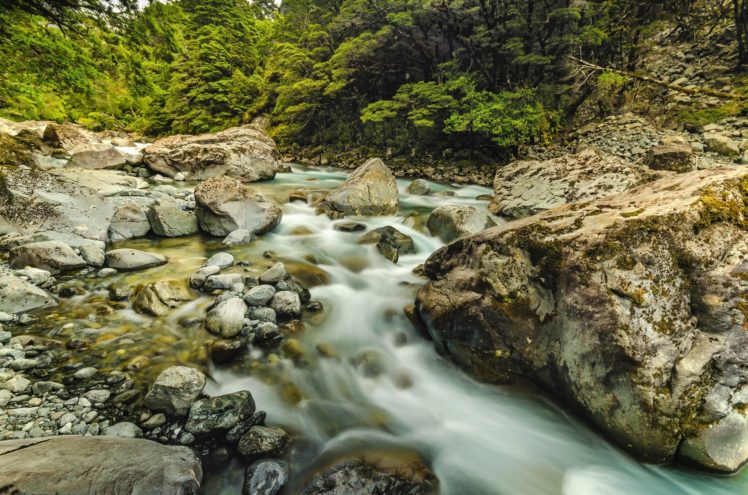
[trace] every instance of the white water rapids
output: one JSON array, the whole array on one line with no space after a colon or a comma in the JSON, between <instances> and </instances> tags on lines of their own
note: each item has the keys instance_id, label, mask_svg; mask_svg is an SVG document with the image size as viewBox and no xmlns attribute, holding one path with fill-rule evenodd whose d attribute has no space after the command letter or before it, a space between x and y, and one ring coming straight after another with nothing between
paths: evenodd
<instances>
[{"instance_id":1,"label":"white water rapids","mask_svg":"<svg viewBox=\"0 0 748 495\"><path fill-rule=\"evenodd\" d=\"M391 225L413 238L418 254L402 256L396 266L380 256L373 246L360 246L355 241L362 233L344 233L332 229L335 222L301 202L285 204L282 225L273 233L264 236L252 250L272 249L280 259L302 261L311 255L330 276L330 283L313 288L313 298L324 302L325 318L308 324L299 339L307 354L316 356L315 346L322 341L333 346L341 359L316 359L310 366L297 367L289 361L282 362L284 377L295 384L303 399L296 405L287 404L277 386L244 372L216 369L207 392L212 395L250 389L259 408L268 412L268 423L286 427L299 440L290 457L292 471L302 471L320 454L386 445L414 449L425 458L439 479L440 493L453 495L474 494L592 495L603 494L731 494L748 492L747 476L722 477L685 469L642 464L618 450L606 440L534 393L477 383L436 354L431 343L418 336L401 311L404 305L413 302L416 286L423 282L411 271L442 244L422 227L429 210L444 204L468 204L485 209L487 202L474 199L491 191L480 186L452 187L432 185L436 190L453 189L455 196L411 196L404 191L409 181L400 180L401 210L397 216L353 219L372 228ZM342 172L300 168L293 174L280 174L274 182L258 186L266 192L278 187L333 187L346 177ZM241 473L237 467L207 481L205 493L240 493ZM367 378L350 360L367 349L378 352L385 366L382 375ZM311 231L298 236L299 226Z\"/></svg>"}]
</instances>

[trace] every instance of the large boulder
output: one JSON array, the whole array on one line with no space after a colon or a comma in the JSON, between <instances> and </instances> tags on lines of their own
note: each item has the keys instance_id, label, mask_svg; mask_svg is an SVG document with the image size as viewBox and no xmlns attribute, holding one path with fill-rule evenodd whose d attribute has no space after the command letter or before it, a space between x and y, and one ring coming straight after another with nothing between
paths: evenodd
<instances>
[{"instance_id":1,"label":"large boulder","mask_svg":"<svg viewBox=\"0 0 748 495\"><path fill-rule=\"evenodd\" d=\"M623 447L648 460L662 462L677 456L711 470L736 471L748 458L748 412L744 407L748 390L748 276L748 215L748 169L732 167L673 175L614 196L589 203L568 205L457 240L434 253L424 266L429 281L418 293L417 308L437 346L476 377L495 382L508 382L519 376L530 377L572 405Z\"/></svg>"},{"instance_id":2,"label":"large boulder","mask_svg":"<svg viewBox=\"0 0 748 495\"><path fill-rule=\"evenodd\" d=\"M435 209L430 215L427 221L427 227L432 235L440 237L445 242L449 242L460 237L477 233L491 226L495 225L495 222L485 213L472 206L452 205L445 205Z\"/></svg>"},{"instance_id":3,"label":"large boulder","mask_svg":"<svg viewBox=\"0 0 748 495\"><path fill-rule=\"evenodd\" d=\"M144 236L152 229L146 212L138 205L134 203L124 203L117 208L112 218L109 229L109 237L111 241L116 241L130 239Z\"/></svg>"},{"instance_id":4,"label":"large boulder","mask_svg":"<svg viewBox=\"0 0 748 495\"><path fill-rule=\"evenodd\" d=\"M196 213L200 228L211 235L223 237L238 229L245 229L256 234L268 232L274 228L280 223L282 216L281 210L274 204L265 199L260 193L236 180L226 176L222 176L209 179L199 184L195 189Z\"/></svg>"},{"instance_id":5,"label":"large boulder","mask_svg":"<svg viewBox=\"0 0 748 495\"><path fill-rule=\"evenodd\" d=\"M625 160L588 147L579 153L566 155L551 160L539 161L535 160L514 162L498 170L494 179L495 197L489 208L492 213L511 218L520 218L570 203L589 201L621 192L656 178L656 174L645 167L633 164Z\"/></svg>"},{"instance_id":6,"label":"large boulder","mask_svg":"<svg viewBox=\"0 0 748 495\"><path fill-rule=\"evenodd\" d=\"M56 305L56 301L53 296L29 282L19 277L11 275L0 276L0 312L7 313L21 313L32 310L50 307Z\"/></svg>"},{"instance_id":7,"label":"large boulder","mask_svg":"<svg viewBox=\"0 0 748 495\"><path fill-rule=\"evenodd\" d=\"M76 167L88 169L99 169L118 168L124 166L127 162L127 157L110 144L100 143L94 143L90 144L81 144L76 146L70 150L70 158L68 165L72 167Z\"/></svg>"},{"instance_id":8,"label":"large boulder","mask_svg":"<svg viewBox=\"0 0 748 495\"><path fill-rule=\"evenodd\" d=\"M149 440L113 437L58 436L54 437L0 441L0 483L4 493L70 495L123 493L132 494L197 495L202 477L201 462L188 447L166 446Z\"/></svg>"},{"instance_id":9,"label":"large boulder","mask_svg":"<svg viewBox=\"0 0 748 495\"><path fill-rule=\"evenodd\" d=\"M110 223L118 206L122 201L118 194L148 187L145 182L116 171L67 168L45 171L36 168L28 169L0 166L0 232L13 231L25 234L46 231L74 234L93 240L107 241Z\"/></svg>"},{"instance_id":10,"label":"large boulder","mask_svg":"<svg viewBox=\"0 0 748 495\"><path fill-rule=\"evenodd\" d=\"M369 160L354 171L342 185L327 195L321 206L345 215L388 215L396 213L399 208L399 195L395 176L389 168L385 165L381 159L375 158Z\"/></svg>"},{"instance_id":11,"label":"large boulder","mask_svg":"<svg viewBox=\"0 0 748 495\"><path fill-rule=\"evenodd\" d=\"M275 143L263 132L251 126L243 126L227 129L218 133L193 136L175 135L158 140L144 150L144 161L152 170L173 178L179 173L191 180L201 180L223 175L229 176L244 182L252 182L274 178L278 165Z\"/></svg>"},{"instance_id":12,"label":"large boulder","mask_svg":"<svg viewBox=\"0 0 748 495\"><path fill-rule=\"evenodd\" d=\"M83 268L87 265L86 261L77 254L73 250L69 245L61 241L42 241L21 245L10 250L10 261L11 267L19 269L29 266L49 271L52 274Z\"/></svg>"},{"instance_id":13,"label":"large boulder","mask_svg":"<svg viewBox=\"0 0 748 495\"><path fill-rule=\"evenodd\" d=\"M78 146L100 143L100 139L92 132L82 126L70 123L56 124L58 123L48 123L44 129L42 138L46 145L69 152Z\"/></svg>"}]
</instances>

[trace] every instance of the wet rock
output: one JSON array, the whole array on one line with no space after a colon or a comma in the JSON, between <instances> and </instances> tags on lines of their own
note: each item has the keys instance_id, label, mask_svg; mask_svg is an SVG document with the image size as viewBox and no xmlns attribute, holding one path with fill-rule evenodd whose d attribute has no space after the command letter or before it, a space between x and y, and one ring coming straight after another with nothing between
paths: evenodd
<instances>
[{"instance_id":1,"label":"wet rock","mask_svg":"<svg viewBox=\"0 0 748 495\"><path fill-rule=\"evenodd\" d=\"M278 326L274 323L270 322L261 322L256 326L253 342L253 344L263 347L270 348L275 347L280 344L283 338Z\"/></svg>"},{"instance_id":2,"label":"wet rock","mask_svg":"<svg viewBox=\"0 0 748 495\"><path fill-rule=\"evenodd\" d=\"M230 338L236 336L241 331L247 307L243 300L238 297L233 297L220 303L208 312L205 322L205 326L208 331L226 338Z\"/></svg>"},{"instance_id":3,"label":"wet rock","mask_svg":"<svg viewBox=\"0 0 748 495\"><path fill-rule=\"evenodd\" d=\"M77 167L87 169L98 169L119 168L125 165L127 162L126 156L117 150L114 146L104 143L92 143L90 144L80 144L74 147L70 151L70 159L67 165L71 167Z\"/></svg>"},{"instance_id":4,"label":"wet rock","mask_svg":"<svg viewBox=\"0 0 748 495\"><path fill-rule=\"evenodd\" d=\"M185 211L179 208L173 199L158 199L150 208L147 213L147 217L151 228L156 235L167 237L180 237L194 234L198 232L197 218L193 213Z\"/></svg>"},{"instance_id":5,"label":"wet rock","mask_svg":"<svg viewBox=\"0 0 748 495\"><path fill-rule=\"evenodd\" d=\"M744 280L739 275L748 246L743 209L747 195L741 186L748 178L748 169L734 166L673 175L620 194L586 204L569 205L458 240L434 253L424 267L429 281L419 292L416 306L437 346L476 377L496 382L511 381L518 373L537 381L575 407L616 442L645 459L662 462L678 456L709 469L732 472L748 460L748 425L743 420L744 389L748 388L748 358L735 350L745 339L746 314L741 310Z\"/></svg>"},{"instance_id":6,"label":"wet rock","mask_svg":"<svg viewBox=\"0 0 748 495\"><path fill-rule=\"evenodd\" d=\"M70 246L60 241L43 241L21 245L10 250L10 261L11 267L19 269L29 266L49 271L52 275L63 272L82 268L86 266L86 262L74 252Z\"/></svg>"},{"instance_id":7,"label":"wet rock","mask_svg":"<svg viewBox=\"0 0 748 495\"><path fill-rule=\"evenodd\" d=\"M142 438L143 434L142 430L135 424L128 422L120 422L104 429L103 435L127 438Z\"/></svg>"},{"instance_id":8,"label":"wet rock","mask_svg":"<svg viewBox=\"0 0 748 495\"><path fill-rule=\"evenodd\" d=\"M275 228L281 222L282 212L278 207L264 198L260 193L242 184L238 181L225 176L211 178L201 183L195 188L196 212L200 228L211 235L223 237L238 229L244 229L256 234L262 234Z\"/></svg>"},{"instance_id":9,"label":"wet rock","mask_svg":"<svg viewBox=\"0 0 748 495\"><path fill-rule=\"evenodd\" d=\"M419 456L402 452L372 451L335 462L311 480L300 492L304 495L342 495L352 493L367 495L398 493L414 495L438 493L438 481Z\"/></svg>"},{"instance_id":10,"label":"wet rock","mask_svg":"<svg viewBox=\"0 0 748 495\"><path fill-rule=\"evenodd\" d=\"M144 398L144 405L153 411L157 411L176 416L187 416L191 406L203 390L206 382L205 375L196 369L183 366L173 366L161 372Z\"/></svg>"},{"instance_id":11,"label":"wet rock","mask_svg":"<svg viewBox=\"0 0 748 495\"><path fill-rule=\"evenodd\" d=\"M146 284L139 289L136 294L133 303L133 308L138 312L154 316L162 316L167 314L171 310L180 306L186 302L191 301L193 298L183 281L169 280L162 280L160 281Z\"/></svg>"},{"instance_id":12,"label":"wet rock","mask_svg":"<svg viewBox=\"0 0 748 495\"><path fill-rule=\"evenodd\" d=\"M272 299L276 292L275 288L271 285L263 284L264 285L259 285L252 288L244 295L244 301L251 306L265 306Z\"/></svg>"},{"instance_id":13,"label":"wet rock","mask_svg":"<svg viewBox=\"0 0 748 495\"><path fill-rule=\"evenodd\" d=\"M251 394L246 390L198 401L191 407L185 428L195 435L214 434L218 432L227 431L245 419L250 418L255 411L255 404Z\"/></svg>"},{"instance_id":14,"label":"wet rock","mask_svg":"<svg viewBox=\"0 0 748 495\"><path fill-rule=\"evenodd\" d=\"M394 263L397 263L400 255L407 254L412 254L416 252L411 238L390 226L385 226L368 232L358 239L358 244L375 244L379 252L386 258Z\"/></svg>"},{"instance_id":15,"label":"wet rock","mask_svg":"<svg viewBox=\"0 0 748 495\"><path fill-rule=\"evenodd\" d=\"M365 377L374 378L380 376L386 369L382 356L377 350L365 350L360 352L350 360L351 364L361 372Z\"/></svg>"},{"instance_id":16,"label":"wet rock","mask_svg":"<svg viewBox=\"0 0 748 495\"><path fill-rule=\"evenodd\" d=\"M360 223L354 222L339 222L334 225L333 229L343 232L358 232L366 230L366 225Z\"/></svg>"},{"instance_id":17,"label":"wet rock","mask_svg":"<svg viewBox=\"0 0 748 495\"><path fill-rule=\"evenodd\" d=\"M261 131L251 126L233 127L217 133L193 136L175 135L158 140L144 150L144 160L151 170L174 178L179 173L191 180L203 180L218 176L227 176L246 182L271 179L275 176L277 165L275 143Z\"/></svg>"},{"instance_id":18,"label":"wet rock","mask_svg":"<svg viewBox=\"0 0 748 495\"><path fill-rule=\"evenodd\" d=\"M266 418L266 413L263 411L255 411L250 417L240 422L229 430L226 434L226 438L227 442L234 444L238 443L242 436L248 432L253 426L263 426Z\"/></svg>"},{"instance_id":19,"label":"wet rock","mask_svg":"<svg viewBox=\"0 0 748 495\"><path fill-rule=\"evenodd\" d=\"M164 446L148 440L111 437L60 436L0 442L0 484L14 493L72 495L87 493L112 493L114 487L123 493L154 493L154 486L162 495L197 494L202 476L201 464L190 449L183 447Z\"/></svg>"},{"instance_id":20,"label":"wet rock","mask_svg":"<svg viewBox=\"0 0 748 495\"><path fill-rule=\"evenodd\" d=\"M514 162L498 170L494 179L495 197L489 208L492 213L516 219L570 203L585 202L619 193L655 179L657 175L645 167L632 164L625 159L614 156L592 148L587 148L581 152L543 161L534 160Z\"/></svg>"},{"instance_id":21,"label":"wet rock","mask_svg":"<svg viewBox=\"0 0 748 495\"><path fill-rule=\"evenodd\" d=\"M226 363L232 361L246 351L246 343L241 340L225 340L218 340L212 343L210 347L210 354L213 361L218 364Z\"/></svg>"},{"instance_id":22,"label":"wet rock","mask_svg":"<svg viewBox=\"0 0 748 495\"><path fill-rule=\"evenodd\" d=\"M244 458L250 462L261 459L272 457L281 457L285 452L290 442L290 437L283 429L274 427L260 426L254 426L244 435L240 438L237 449Z\"/></svg>"},{"instance_id":23,"label":"wet rock","mask_svg":"<svg viewBox=\"0 0 748 495\"><path fill-rule=\"evenodd\" d=\"M202 289L208 277L215 275L219 273L221 269L219 266L211 265L209 266L201 267L193 273L190 279L190 286L195 289Z\"/></svg>"},{"instance_id":24,"label":"wet rock","mask_svg":"<svg viewBox=\"0 0 748 495\"><path fill-rule=\"evenodd\" d=\"M225 274L218 274L210 276L207 278L203 286L204 290L209 292L215 290L227 290L239 286L243 287L243 279L240 273L227 273Z\"/></svg>"},{"instance_id":25,"label":"wet rock","mask_svg":"<svg viewBox=\"0 0 748 495\"><path fill-rule=\"evenodd\" d=\"M430 185L427 180L421 179L415 179L407 188L407 193L415 195L428 195L430 191Z\"/></svg>"},{"instance_id":26,"label":"wet rock","mask_svg":"<svg viewBox=\"0 0 748 495\"><path fill-rule=\"evenodd\" d=\"M283 319L288 319L300 317L302 308L299 296L296 292L288 291L279 291L271 298L270 306L275 312L277 316Z\"/></svg>"},{"instance_id":27,"label":"wet rock","mask_svg":"<svg viewBox=\"0 0 748 495\"><path fill-rule=\"evenodd\" d=\"M262 460L254 463L247 467L242 492L243 495L277 495L283 493L288 483L289 475L289 468L287 463L283 461L271 460Z\"/></svg>"},{"instance_id":28,"label":"wet rock","mask_svg":"<svg viewBox=\"0 0 748 495\"><path fill-rule=\"evenodd\" d=\"M167 263L168 259L163 255L156 253L151 253L134 249L117 249L106 252L106 265L121 271L135 271L163 265Z\"/></svg>"},{"instance_id":29,"label":"wet rock","mask_svg":"<svg viewBox=\"0 0 748 495\"><path fill-rule=\"evenodd\" d=\"M274 309L266 307L251 307L249 313L249 318L252 320L257 320L263 322L268 322L275 323L277 319L277 315Z\"/></svg>"},{"instance_id":30,"label":"wet rock","mask_svg":"<svg viewBox=\"0 0 748 495\"><path fill-rule=\"evenodd\" d=\"M6 276L0 276L0 311L4 313L20 313L53 306L58 303L52 295L19 277L8 275Z\"/></svg>"},{"instance_id":31,"label":"wet rock","mask_svg":"<svg viewBox=\"0 0 748 495\"><path fill-rule=\"evenodd\" d=\"M108 298L112 301L123 301L128 299L134 292L133 288L129 284L116 282L112 284L108 287Z\"/></svg>"},{"instance_id":32,"label":"wet rock","mask_svg":"<svg viewBox=\"0 0 748 495\"><path fill-rule=\"evenodd\" d=\"M255 240L255 235L247 229L237 229L232 232L226 236L222 242L223 245L230 247L234 246L250 244Z\"/></svg>"},{"instance_id":33,"label":"wet rock","mask_svg":"<svg viewBox=\"0 0 748 495\"><path fill-rule=\"evenodd\" d=\"M234 258L231 254L224 252L219 252L208 259L204 266L211 267L215 266L221 269L231 267L234 263Z\"/></svg>"},{"instance_id":34,"label":"wet rock","mask_svg":"<svg viewBox=\"0 0 748 495\"><path fill-rule=\"evenodd\" d=\"M268 284L273 284L283 280L288 277L288 273L283 263L277 262L270 268L261 274L259 281Z\"/></svg>"},{"instance_id":35,"label":"wet rock","mask_svg":"<svg viewBox=\"0 0 748 495\"><path fill-rule=\"evenodd\" d=\"M346 215L388 215L396 213L399 208L399 196L395 176L379 158L369 160L353 172L343 184L326 196L321 206Z\"/></svg>"},{"instance_id":36,"label":"wet rock","mask_svg":"<svg viewBox=\"0 0 748 495\"><path fill-rule=\"evenodd\" d=\"M432 235L440 237L445 242L449 242L460 237L476 233L481 231L495 224L488 215L471 206L446 205L435 209L428 218L427 225L429 231Z\"/></svg>"},{"instance_id":37,"label":"wet rock","mask_svg":"<svg viewBox=\"0 0 748 495\"><path fill-rule=\"evenodd\" d=\"M117 208L112 219L109 229L109 236L112 241L123 240L145 236L149 232L151 227L146 214L142 208L133 203L127 203Z\"/></svg>"}]
</instances>

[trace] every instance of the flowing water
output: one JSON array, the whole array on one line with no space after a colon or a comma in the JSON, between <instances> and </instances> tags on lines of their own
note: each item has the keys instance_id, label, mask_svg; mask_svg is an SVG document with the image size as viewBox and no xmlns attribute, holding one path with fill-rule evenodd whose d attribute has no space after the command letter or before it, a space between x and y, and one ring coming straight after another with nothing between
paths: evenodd
<instances>
[{"instance_id":1,"label":"flowing water","mask_svg":"<svg viewBox=\"0 0 748 495\"><path fill-rule=\"evenodd\" d=\"M281 227L251 245L229 249L239 260L251 262L251 270L259 270L277 260L284 261L294 274L312 287L312 297L324 303L325 310L291 331L298 344L293 354L252 352L246 358L229 366L216 367L209 363L203 345L210 337L198 326L184 324L185 318L202 314L211 299L202 297L159 320L141 316L126 308L111 311L94 311L106 297L102 291L72 299L38 325L47 332L66 333L89 343L88 351L72 358L140 372L145 383L167 364L184 363L208 366L212 379L205 391L212 395L250 389L259 408L268 413L268 423L282 426L295 436L290 458L295 484L315 467L317 459L375 448L414 450L426 460L438 478L442 494L734 494L748 491L747 476L721 477L679 468L641 464L534 392L477 383L437 355L430 343L418 335L403 315L402 307L413 301L420 279L411 272L442 244L423 227L429 211L442 204L462 204L485 208L488 202L476 198L492 191L478 186L456 187L432 184L435 194L425 197L408 195L405 181L399 181L402 208L396 216L354 219L370 228L391 225L413 238L418 254L402 256L396 266L385 259L373 247L356 244L360 234L334 231L335 222L302 202L285 203ZM160 251L171 257L169 265L140 273L118 275L118 280L133 283L166 278L186 278L210 255L222 249L219 242L198 238L129 241L126 246ZM333 188L345 178L344 172L296 167L293 174L281 174L273 181L255 186L282 203L290 191L300 189L324 191ZM207 478L203 493L240 494L243 472L237 462Z\"/></svg>"}]
</instances>

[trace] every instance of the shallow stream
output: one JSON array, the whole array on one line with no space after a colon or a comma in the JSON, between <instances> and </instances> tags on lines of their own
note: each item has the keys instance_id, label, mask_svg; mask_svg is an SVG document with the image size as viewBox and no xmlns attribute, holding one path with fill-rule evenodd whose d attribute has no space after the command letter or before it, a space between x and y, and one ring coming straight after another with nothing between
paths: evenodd
<instances>
[{"instance_id":1,"label":"shallow stream","mask_svg":"<svg viewBox=\"0 0 748 495\"><path fill-rule=\"evenodd\" d=\"M395 266L370 246L356 244L361 234L335 231L334 224L348 220L331 220L301 201L285 203L291 190L330 190L346 177L342 171L294 167L294 174L279 174L274 181L253 185L283 205L284 215L280 227L249 246L224 249L220 242L197 237L164 240L144 239L122 243L128 247L158 251L170 257L168 265L142 272L117 275L112 280L134 284L161 279L185 279L213 253L226 250L250 264L247 270L260 271L279 259L311 289L313 298L322 301L325 311L288 330L298 346L271 354L254 351L232 365L217 367L210 363L204 345L211 337L198 324L189 325L190 318L202 317L211 298L202 297L159 319L142 316L125 307L111 311L104 290L65 300L57 311L35 325L36 331L79 338L88 348L73 354L74 361L131 370L146 385L167 365L185 363L206 367L212 379L205 391L213 395L245 389L251 391L259 408L267 412L268 423L283 426L295 437L290 459L294 483L299 483L317 466L319 459L376 448L416 451L426 460L440 481L440 493L453 495L476 494L731 494L748 492L748 476L720 477L682 468L642 465L535 392L478 384L435 353L432 344L419 336L403 314L403 306L413 302L420 279L411 271L442 243L428 234L424 224L430 210L444 204L463 204L486 208L487 200L477 198L492 191L478 186L455 187L433 184L431 196L411 196L404 191L409 181L399 180L401 208L397 216L353 219L371 228L391 225L413 238L418 254L402 256ZM238 462L208 476L203 493L240 494L243 474ZM101 287L101 280L83 280L89 287Z\"/></svg>"}]
</instances>

